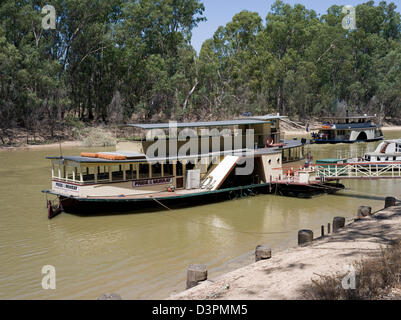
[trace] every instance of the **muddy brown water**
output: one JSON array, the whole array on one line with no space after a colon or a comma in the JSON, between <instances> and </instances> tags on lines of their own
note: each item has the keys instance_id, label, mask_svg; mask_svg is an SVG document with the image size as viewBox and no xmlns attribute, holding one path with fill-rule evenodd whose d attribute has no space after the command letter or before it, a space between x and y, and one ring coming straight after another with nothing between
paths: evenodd
<instances>
[{"instance_id":1,"label":"muddy brown water","mask_svg":"<svg viewBox=\"0 0 401 320\"><path fill-rule=\"evenodd\" d=\"M288 198L271 195L265 195L166 212L85 217L63 214L51 221L47 219L45 196L41 191L50 187L50 165L44 156L59 154L57 149L45 150L0 151L0 299L95 299L103 293L117 292L125 299L160 299L185 289L186 267L193 263L207 264L210 279L254 261L253 251L258 244L270 245L274 251L296 245L298 229L314 229L319 236L321 225L326 225L336 216L355 217L359 205L370 205L375 211L383 207L385 195L401 196L401 180L355 181L345 182L347 189L335 195L328 195L307 199ZM320 158L337 157L338 152L358 154L374 150L378 142L347 145L312 145L311 150L315 160ZM43 290L42 285L42 268L45 264L56 267L56 290ZM386 138L401 138L401 132L387 132ZM84 149L64 149L63 154L76 154Z\"/></svg>"}]
</instances>

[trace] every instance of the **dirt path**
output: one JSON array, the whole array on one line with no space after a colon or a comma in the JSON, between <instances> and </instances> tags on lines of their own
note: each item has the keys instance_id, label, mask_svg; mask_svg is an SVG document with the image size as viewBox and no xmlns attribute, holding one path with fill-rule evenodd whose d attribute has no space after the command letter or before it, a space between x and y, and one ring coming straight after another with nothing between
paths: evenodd
<instances>
[{"instance_id":1,"label":"dirt path","mask_svg":"<svg viewBox=\"0 0 401 320\"><path fill-rule=\"evenodd\" d=\"M346 273L349 265L358 260L377 255L382 247L401 237L401 205L377 212L374 216L353 222L340 232L324 239L314 242L311 246L293 248L280 252L273 252L271 260L262 261L229 273L213 281L207 281L190 290L169 297L169 299L189 299L256 300L260 299L269 300L279 299L284 300L302 299L303 287L321 275L327 275L339 272Z\"/></svg>"}]
</instances>

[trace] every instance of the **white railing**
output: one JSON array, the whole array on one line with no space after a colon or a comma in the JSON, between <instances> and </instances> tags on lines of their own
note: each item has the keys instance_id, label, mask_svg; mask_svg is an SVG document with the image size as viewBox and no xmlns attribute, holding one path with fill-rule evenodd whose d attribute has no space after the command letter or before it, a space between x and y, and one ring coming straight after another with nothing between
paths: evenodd
<instances>
[{"instance_id":1,"label":"white railing","mask_svg":"<svg viewBox=\"0 0 401 320\"><path fill-rule=\"evenodd\" d=\"M401 178L401 162L394 162L390 163L367 163L331 164L321 164L316 166L316 174L318 177L331 178L346 179L353 178L357 179L360 178Z\"/></svg>"}]
</instances>

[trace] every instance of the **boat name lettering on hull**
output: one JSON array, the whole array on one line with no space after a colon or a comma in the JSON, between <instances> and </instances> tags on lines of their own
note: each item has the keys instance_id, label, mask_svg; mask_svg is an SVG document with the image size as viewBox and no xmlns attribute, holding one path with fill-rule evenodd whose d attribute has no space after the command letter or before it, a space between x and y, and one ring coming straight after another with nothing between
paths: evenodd
<instances>
[{"instance_id":1,"label":"boat name lettering on hull","mask_svg":"<svg viewBox=\"0 0 401 320\"><path fill-rule=\"evenodd\" d=\"M169 184L173 183L173 179L171 178L156 178L158 179L153 179L143 180L133 181L133 187L149 186L154 185Z\"/></svg>"},{"instance_id":2,"label":"boat name lettering on hull","mask_svg":"<svg viewBox=\"0 0 401 320\"><path fill-rule=\"evenodd\" d=\"M53 182L53 188L56 189L61 189L72 192L79 192L79 187L77 186L64 183L58 182Z\"/></svg>"}]
</instances>

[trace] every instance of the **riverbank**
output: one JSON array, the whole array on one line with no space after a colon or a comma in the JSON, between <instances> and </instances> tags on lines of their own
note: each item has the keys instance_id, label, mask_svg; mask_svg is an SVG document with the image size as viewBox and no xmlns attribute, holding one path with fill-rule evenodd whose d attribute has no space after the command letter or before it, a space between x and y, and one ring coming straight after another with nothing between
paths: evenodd
<instances>
[{"instance_id":1,"label":"riverbank","mask_svg":"<svg viewBox=\"0 0 401 320\"><path fill-rule=\"evenodd\" d=\"M83 142L79 141L64 141L59 143L37 144L33 145L25 144L18 146L0 146L0 151L5 151L26 150L40 150L55 149L60 148L60 144L62 148L70 148L81 147Z\"/></svg>"},{"instance_id":2,"label":"riverbank","mask_svg":"<svg viewBox=\"0 0 401 320\"><path fill-rule=\"evenodd\" d=\"M84 146L82 140L61 140L61 142L51 142L42 139L41 141L34 144L27 144L22 141L26 138L22 138L17 141L19 142L12 145L0 145L0 151L30 150L39 150L56 149L60 147L60 143L62 148L69 148L80 147ZM310 135L311 131L312 132L318 131L316 122L310 126L310 132L306 132L304 127L302 129L300 125L291 125L291 123L286 123L281 126L281 131L285 136ZM390 132L401 131L401 126L386 126L381 129L385 132ZM106 134L110 136L116 135L114 130L114 132L105 130Z\"/></svg>"},{"instance_id":3,"label":"riverbank","mask_svg":"<svg viewBox=\"0 0 401 320\"><path fill-rule=\"evenodd\" d=\"M401 131L401 126L385 126L387 127L382 127L382 131Z\"/></svg>"},{"instance_id":4,"label":"riverbank","mask_svg":"<svg viewBox=\"0 0 401 320\"><path fill-rule=\"evenodd\" d=\"M59 149L61 144L61 148L92 147L99 147L116 146L117 140L118 130L114 128L114 130L100 126L91 127L89 126L83 126L79 128L74 128L67 132L67 130L57 132L57 135L50 137L46 136L44 131L41 135L36 135L35 139L27 140L26 135L27 135L26 131L20 130L14 130L14 138L12 143L0 145L0 151L31 150L36 150Z\"/></svg>"},{"instance_id":5,"label":"riverbank","mask_svg":"<svg viewBox=\"0 0 401 320\"><path fill-rule=\"evenodd\" d=\"M326 276L331 276L338 273L346 273L350 266L358 262L362 259L376 257L380 255L382 248L401 238L401 205L381 210L373 215L358 221L354 221L339 232L319 240L314 241L310 246L291 248L281 252L273 252L271 260L264 260L229 273L214 280L208 280L191 289L169 297L168 299L175 300L284 300L306 299L304 291L310 286L312 280L318 280Z\"/></svg>"}]
</instances>

